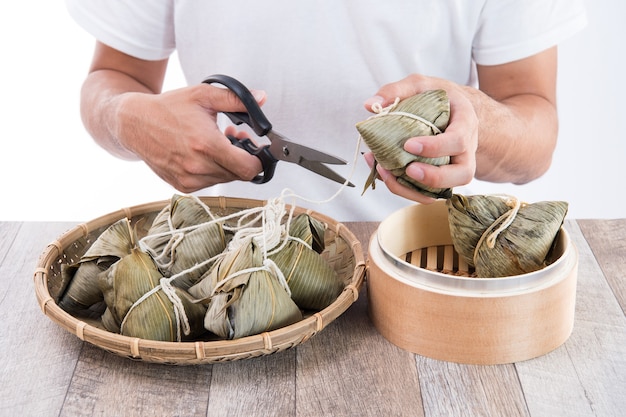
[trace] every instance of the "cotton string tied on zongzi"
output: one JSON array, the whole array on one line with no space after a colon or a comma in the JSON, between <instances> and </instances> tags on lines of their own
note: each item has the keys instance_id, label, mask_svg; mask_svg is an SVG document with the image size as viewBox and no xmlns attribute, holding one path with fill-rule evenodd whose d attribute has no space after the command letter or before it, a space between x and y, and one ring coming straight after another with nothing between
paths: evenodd
<instances>
[{"instance_id":1,"label":"cotton string tied on zongzi","mask_svg":"<svg viewBox=\"0 0 626 417\"><path fill-rule=\"evenodd\" d=\"M169 268L174 264L176 256L175 255L177 247L181 243L185 236L183 231L171 232L163 232L161 235L166 235L170 233L171 237L163 248L160 254L158 254L151 248L145 245L144 241L140 241L140 247L147 252L151 254L155 262L160 269L165 269ZM152 237L160 235L152 235Z\"/></svg>"},{"instance_id":2,"label":"cotton string tied on zongzi","mask_svg":"<svg viewBox=\"0 0 626 417\"><path fill-rule=\"evenodd\" d=\"M502 222L498 228L490 233L489 234L490 230L487 230L483 236L487 236L486 243L489 248L494 248L496 240L499 234L510 226L515 219L516 216L522 206L522 202L515 197L511 196L502 196L506 199L505 204L512 209L505 213L499 218L495 221L492 227ZM480 240L477 246L479 247L482 242Z\"/></svg>"},{"instance_id":3,"label":"cotton string tied on zongzi","mask_svg":"<svg viewBox=\"0 0 626 417\"><path fill-rule=\"evenodd\" d=\"M261 266L244 269L237 271L229 275L218 283L213 289L209 297L210 298L214 296L229 282L240 276L254 272L263 271L267 271L275 276L282 287L286 291L289 296L291 296L291 291L282 272L272 259L267 258L263 260L263 265Z\"/></svg>"},{"instance_id":4,"label":"cotton string tied on zongzi","mask_svg":"<svg viewBox=\"0 0 626 417\"><path fill-rule=\"evenodd\" d=\"M522 206L522 202L514 196L501 196L505 201L506 205L512 208L506 212L495 221L481 236L475 248L473 257L474 265L478 264L478 258L479 250L484 242L489 249L494 249L498 236L512 224L515 219L517 214Z\"/></svg>"},{"instance_id":5,"label":"cotton string tied on zongzi","mask_svg":"<svg viewBox=\"0 0 626 417\"><path fill-rule=\"evenodd\" d=\"M425 124L432 129L435 134L443 133L437 126L428 120L418 115L412 113L401 111L393 110L396 109L400 101L400 97L396 97L393 103L385 107L384 107L378 102L374 103L371 107L372 110L375 114L367 119L368 120L386 116L403 116L408 117L421 122Z\"/></svg>"},{"instance_id":6,"label":"cotton string tied on zongzi","mask_svg":"<svg viewBox=\"0 0 626 417\"><path fill-rule=\"evenodd\" d=\"M551 263L550 254L567 213L568 203L563 201L544 201L533 203L524 203L514 197L503 195L482 195L466 196L455 194L446 201L451 238L456 251L469 265L474 267L478 277L485 278L505 277L528 273L541 269Z\"/></svg>"},{"instance_id":7,"label":"cotton string tied on zongzi","mask_svg":"<svg viewBox=\"0 0 626 417\"><path fill-rule=\"evenodd\" d=\"M282 223L282 218L286 215L285 201L281 198L276 198L268 201L266 205L259 209L261 217L261 226L257 227L251 227L247 225L239 225L239 229L229 244L229 249L234 249L240 246L248 243L248 239L253 239L257 246L263 250L264 255L280 243L282 237L286 227ZM287 223L290 222L295 206L290 211Z\"/></svg>"},{"instance_id":8,"label":"cotton string tied on zongzi","mask_svg":"<svg viewBox=\"0 0 626 417\"><path fill-rule=\"evenodd\" d=\"M188 233L208 225L220 223L220 219L216 218L209 207L196 196L191 195L184 197L192 199L195 204L204 211L211 220L202 222L196 222L190 225L181 228L177 227L173 224L173 217L171 214L166 217L167 230L155 233L149 233L139 241L139 247L145 252L150 254L156 264L161 270L165 270L171 267L175 261L176 257L176 250ZM156 240L154 239L170 236L165 245L161 248L160 252L147 242ZM182 197L176 195L174 197Z\"/></svg>"},{"instance_id":9,"label":"cotton string tied on zongzi","mask_svg":"<svg viewBox=\"0 0 626 417\"><path fill-rule=\"evenodd\" d=\"M175 316L177 336L176 342L182 341L182 334L188 336L191 332L191 327L182 301L171 284L171 282L175 277L171 278L162 278L159 285L147 292L132 305L126 314L120 326L120 333L123 333L125 323L131 312L146 299L160 290L165 294L172 304Z\"/></svg>"},{"instance_id":10,"label":"cotton string tied on zongzi","mask_svg":"<svg viewBox=\"0 0 626 417\"><path fill-rule=\"evenodd\" d=\"M252 241L263 251L263 264L260 266L249 268L235 272L224 279L213 290L210 296L214 296L217 291L227 282L239 276L253 272L264 270L275 275L278 280L289 296L291 296L291 292L282 272L274 262L268 255L272 249L280 250L286 243L290 237L287 232L296 206L294 204L290 210L285 224L281 221L287 213L283 197L279 197L268 201L265 206L259 208L262 222L260 227L251 227L247 224L243 225L239 223L237 232L229 244L228 251L236 251L241 247L247 245ZM256 212L254 208L245 214L247 216Z\"/></svg>"}]
</instances>

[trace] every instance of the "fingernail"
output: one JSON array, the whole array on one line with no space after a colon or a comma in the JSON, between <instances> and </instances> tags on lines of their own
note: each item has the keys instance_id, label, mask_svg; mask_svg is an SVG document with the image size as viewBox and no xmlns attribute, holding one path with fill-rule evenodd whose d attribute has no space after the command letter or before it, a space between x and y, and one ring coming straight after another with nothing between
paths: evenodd
<instances>
[{"instance_id":1,"label":"fingernail","mask_svg":"<svg viewBox=\"0 0 626 417\"><path fill-rule=\"evenodd\" d=\"M266 92L263 90L256 90L252 89L254 90L250 90L251 93L257 102L260 102L264 100L266 96Z\"/></svg>"},{"instance_id":2,"label":"fingernail","mask_svg":"<svg viewBox=\"0 0 626 417\"><path fill-rule=\"evenodd\" d=\"M376 169L378 173L378 175L383 182L385 182L387 178L388 174L388 173L384 168L383 169L379 163L376 167Z\"/></svg>"},{"instance_id":3,"label":"fingernail","mask_svg":"<svg viewBox=\"0 0 626 417\"><path fill-rule=\"evenodd\" d=\"M410 164L406 169L406 174L417 181L421 181L423 180L425 175L423 169L418 166L418 165L414 164Z\"/></svg>"},{"instance_id":4,"label":"fingernail","mask_svg":"<svg viewBox=\"0 0 626 417\"><path fill-rule=\"evenodd\" d=\"M374 104L378 104L382 106L383 101L384 103L384 98L380 96L376 95L372 97L371 97L365 101L365 107L369 109L371 109Z\"/></svg>"},{"instance_id":5,"label":"fingernail","mask_svg":"<svg viewBox=\"0 0 626 417\"><path fill-rule=\"evenodd\" d=\"M423 151L423 144L416 140L412 140L410 139L405 142L404 147L406 151L415 155L420 155Z\"/></svg>"}]
</instances>

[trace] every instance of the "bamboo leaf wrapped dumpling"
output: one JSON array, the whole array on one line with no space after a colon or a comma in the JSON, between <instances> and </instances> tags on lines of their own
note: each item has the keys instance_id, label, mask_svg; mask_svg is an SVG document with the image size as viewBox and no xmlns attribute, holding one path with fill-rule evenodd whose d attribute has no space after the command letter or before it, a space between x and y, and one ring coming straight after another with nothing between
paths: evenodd
<instances>
[{"instance_id":1,"label":"bamboo leaf wrapped dumpling","mask_svg":"<svg viewBox=\"0 0 626 417\"><path fill-rule=\"evenodd\" d=\"M170 203L163 208L157 215L153 221L148 234L152 234L173 229L180 229L192 225L204 223L213 219L210 209L199 200L193 196L187 195L174 194L170 200ZM161 243L165 243L168 240L164 239Z\"/></svg>"},{"instance_id":2,"label":"bamboo leaf wrapped dumpling","mask_svg":"<svg viewBox=\"0 0 626 417\"><path fill-rule=\"evenodd\" d=\"M320 253L324 250L325 246L324 238L326 226L325 224L306 213L302 213L292 219L289 225L289 234L301 240L311 247L315 252Z\"/></svg>"},{"instance_id":3,"label":"bamboo leaf wrapped dumpling","mask_svg":"<svg viewBox=\"0 0 626 417\"><path fill-rule=\"evenodd\" d=\"M282 272L291 291L291 297L301 309L320 310L331 304L343 290L344 285L336 272L319 254L324 248L324 231L325 227L323 223L306 214L301 214L292 220L289 230L289 235L296 239L289 239L285 246L275 253L269 255Z\"/></svg>"},{"instance_id":4,"label":"bamboo leaf wrapped dumpling","mask_svg":"<svg viewBox=\"0 0 626 417\"><path fill-rule=\"evenodd\" d=\"M206 309L203 305L194 303L189 295L182 290L165 286L160 272L149 255L136 248L130 254L121 259L109 269L107 274L100 276L100 285L108 308L102 316L102 322L107 330L128 336L161 341L179 341L183 339L192 339L204 332L202 322Z\"/></svg>"},{"instance_id":5,"label":"bamboo leaf wrapped dumpling","mask_svg":"<svg viewBox=\"0 0 626 417\"><path fill-rule=\"evenodd\" d=\"M226 253L224 257L218 260L201 281L189 290L191 295L209 304L203 325L206 329L225 339L234 339L280 328L302 320L302 313L291 297L277 268L264 260L262 251L251 238L248 244L244 244Z\"/></svg>"},{"instance_id":6,"label":"bamboo leaf wrapped dumpling","mask_svg":"<svg viewBox=\"0 0 626 417\"><path fill-rule=\"evenodd\" d=\"M228 238L221 222L216 221L207 206L193 196L184 196L175 194L170 201L169 205L163 208L156 217L146 236L141 241L141 247L153 257L164 276L168 277L181 274L172 283L178 287L186 290L196 283L211 266L213 258L224 250L228 242Z\"/></svg>"},{"instance_id":7,"label":"bamboo leaf wrapped dumpling","mask_svg":"<svg viewBox=\"0 0 626 417\"><path fill-rule=\"evenodd\" d=\"M431 90L408 98L401 101L394 107L382 110L378 114L356 124L357 129L363 140L375 156L376 162L396 176L399 183L435 198L449 198L453 191L449 188L433 188L422 184L405 174L406 167L413 162L420 162L438 166L450 164L450 157L428 158L412 154L404 150L403 145L409 138L419 136L431 136L444 132L448 125L450 116L450 106L447 94L444 90ZM376 176L375 165L365 185L364 192L371 183L373 189Z\"/></svg>"},{"instance_id":8,"label":"bamboo leaf wrapped dumpling","mask_svg":"<svg viewBox=\"0 0 626 417\"><path fill-rule=\"evenodd\" d=\"M507 205L507 200L496 196L466 196L458 194L454 194L446 203L448 210L448 217L450 230L454 244L455 250L466 260L469 265L474 266L474 253L480 239L484 232L501 216L513 208L511 201Z\"/></svg>"},{"instance_id":9,"label":"bamboo leaf wrapped dumpling","mask_svg":"<svg viewBox=\"0 0 626 417\"><path fill-rule=\"evenodd\" d=\"M75 265L62 265L63 280L68 282L67 286L58 303L61 308L70 314L77 315L87 315L92 314L89 308L105 299L98 285L98 275L106 270L121 258L130 253L136 242L136 237L128 219L123 218L109 226L94 242Z\"/></svg>"},{"instance_id":10,"label":"bamboo leaf wrapped dumpling","mask_svg":"<svg viewBox=\"0 0 626 417\"><path fill-rule=\"evenodd\" d=\"M562 225L568 209L568 203L561 201L547 201L530 204L521 203L516 198L505 198L498 196L463 196L455 194L446 203L448 207L450 231L455 249L469 264L474 266L479 277L488 278L510 276L532 272L544 268L547 264L555 239Z\"/></svg>"}]
</instances>

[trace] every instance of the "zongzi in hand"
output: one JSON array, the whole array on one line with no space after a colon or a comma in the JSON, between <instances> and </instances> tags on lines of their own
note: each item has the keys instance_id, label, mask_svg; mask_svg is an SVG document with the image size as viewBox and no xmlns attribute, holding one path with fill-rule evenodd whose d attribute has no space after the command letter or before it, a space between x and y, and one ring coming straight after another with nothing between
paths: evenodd
<instances>
[{"instance_id":1,"label":"zongzi in hand","mask_svg":"<svg viewBox=\"0 0 626 417\"><path fill-rule=\"evenodd\" d=\"M404 143L410 138L418 136L432 136L443 132L448 125L450 114L450 106L447 94L444 90L432 90L408 98L401 101L396 105L382 110L377 114L363 121L357 123L356 127L363 140L372 152L377 163L394 174L397 178L398 182L408 187L435 198L449 198L453 192L448 188L434 188L424 185L405 174L406 167L413 162L420 162L438 166L450 164L450 157L430 158L415 155L404 150ZM370 184L373 189L376 176L375 165L365 185L364 192Z\"/></svg>"}]
</instances>

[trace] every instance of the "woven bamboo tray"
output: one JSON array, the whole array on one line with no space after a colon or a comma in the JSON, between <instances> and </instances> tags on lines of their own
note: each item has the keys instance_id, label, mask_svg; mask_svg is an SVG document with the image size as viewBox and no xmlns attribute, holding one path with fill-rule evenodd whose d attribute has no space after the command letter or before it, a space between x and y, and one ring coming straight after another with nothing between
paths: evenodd
<instances>
[{"instance_id":1,"label":"woven bamboo tray","mask_svg":"<svg viewBox=\"0 0 626 417\"><path fill-rule=\"evenodd\" d=\"M256 357L281 351L301 344L322 330L351 306L357 299L365 274L365 263L360 242L345 226L322 214L296 207L295 214L306 213L327 224L326 239L326 248L322 255L345 282L344 290L334 302L323 310L309 314L301 321L279 329L233 340L202 340L190 342L165 342L129 337L109 332L103 328L100 321L74 317L60 308L57 303L62 286L61 279L61 265L75 263L104 230L120 219L126 217L144 233L158 212L168 204L169 199L131 207L114 212L77 226L65 233L45 248L35 269L34 280L36 297L44 314L60 326L84 341L121 356L149 362L183 365L208 364ZM245 209L264 205L265 201L223 197L201 197L202 201L209 206L216 215L226 215Z\"/></svg>"},{"instance_id":2,"label":"woven bamboo tray","mask_svg":"<svg viewBox=\"0 0 626 417\"><path fill-rule=\"evenodd\" d=\"M565 342L573 330L577 277L578 255L565 229L560 230L548 266L538 271L515 276L496 278L481 278L455 253L448 224L447 209L443 200L429 205L414 205L395 212L382 222L370 241L368 252L368 278L367 282L370 314L375 327L386 339L401 348L431 358L459 363L491 365L523 361L548 353Z\"/></svg>"}]
</instances>

